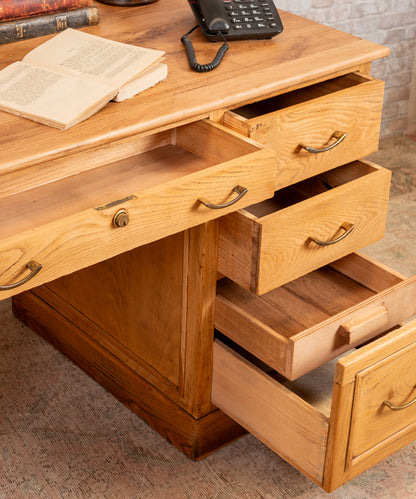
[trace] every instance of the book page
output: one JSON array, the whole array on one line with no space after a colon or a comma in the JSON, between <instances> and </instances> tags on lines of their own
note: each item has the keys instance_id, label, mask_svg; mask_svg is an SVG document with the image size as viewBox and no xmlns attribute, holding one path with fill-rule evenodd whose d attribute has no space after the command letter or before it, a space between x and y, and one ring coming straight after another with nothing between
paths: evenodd
<instances>
[{"instance_id":1,"label":"book page","mask_svg":"<svg viewBox=\"0 0 416 499\"><path fill-rule=\"evenodd\" d=\"M59 128L65 129L90 116L102 107L115 96L117 90L108 85L85 81L70 76L57 73L21 62L16 62L0 71L0 109L24 117Z\"/></svg>"},{"instance_id":2,"label":"book page","mask_svg":"<svg viewBox=\"0 0 416 499\"><path fill-rule=\"evenodd\" d=\"M168 70L167 65L162 63L158 63L145 71L137 78L123 86L112 100L116 102L120 102L130 98L145 90L146 90L165 80L167 76Z\"/></svg>"},{"instance_id":3,"label":"book page","mask_svg":"<svg viewBox=\"0 0 416 499\"><path fill-rule=\"evenodd\" d=\"M162 58L165 52L161 51L148 49L118 42L73 29L67 29L37 47L24 57L23 61L29 63L65 73L107 83L119 88Z\"/></svg>"}]
</instances>

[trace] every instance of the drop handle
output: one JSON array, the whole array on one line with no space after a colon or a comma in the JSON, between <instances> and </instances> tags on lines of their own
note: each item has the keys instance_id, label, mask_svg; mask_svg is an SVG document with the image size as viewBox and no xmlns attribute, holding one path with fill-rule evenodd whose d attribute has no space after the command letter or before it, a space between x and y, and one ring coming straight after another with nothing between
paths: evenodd
<instances>
[{"instance_id":1,"label":"drop handle","mask_svg":"<svg viewBox=\"0 0 416 499\"><path fill-rule=\"evenodd\" d=\"M336 147L337 146L346 138L347 134L346 132L335 131L331 136L330 139L334 138L337 140L328 146L324 148L316 148L300 143L298 147L306 149L309 152L315 154L323 153L328 151Z\"/></svg>"},{"instance_id":2,"label":"drop handle","mask_svg":"<svg viewBox=\"0 0 416 499\"><path fill-rule=\"evenodd\" d=\"M248 191L248 188L245 188L239 185L236 185L232 190L238 194L235 198L228 202L223 204L215 204L207 201L202 198L198 199L199 202L208 208L213 209L222 209L230 206L234 204L240 200Z\"/></svg>"},{"instance_id":3,"label":"drop handle","mask_svg":"<svg viewBox=\"0 0 416 499\"><path fill-rule=\"evenodd\" d=\"M4 291L13 289L18 287L21 286L29 281L38 274L38 273L42 268L43 266L34 261L31 261L26 264L26 268L30 270L30 273L26 277L15 283L7 285L0 286L0 291Z\"/></svg>"},{"instance_id":4,"label":"drop handle","mask_svg":"<svg viewBox=\"0 0 416 499\"><path fill-rule=\"evenodd\" d=\"M411 406L416 403L416 396L415 398L408 402L408 403L400 405L396 405L387 400L383 402L383 404L393 411L398 411L403 410ZM412 388L416 388L416 384L415 386Z\"/></svg>"},{"instance_id":5,"label":"drop handle","mask_svg":"<svg viewBox=\"0 0 416 499\"><path fill-rule=\"evenodd\" d=\"M336 238L328 241L323 241L310 237L308 238L312 241L319 246L323 247L335 244L341 241L349 235L353 230L355 226L355 224L347 223L349 222L345 222L339 227L345 232Z\"/></svg>"}]
</instances>

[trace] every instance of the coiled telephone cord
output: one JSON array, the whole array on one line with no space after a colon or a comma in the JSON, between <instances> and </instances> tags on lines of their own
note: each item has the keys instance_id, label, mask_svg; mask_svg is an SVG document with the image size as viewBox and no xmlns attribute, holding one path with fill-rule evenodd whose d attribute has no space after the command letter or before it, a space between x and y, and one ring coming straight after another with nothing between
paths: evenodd
<instances>
[{"instance_id":1,"label":"coiled telephone cord","mask_svg":"<svg viewBox=\"0 0 416 499\"><path fill-rule=\"evenodd\" d=\"M223 39L223 43L217 52L214 58L211 62L204 64L199 64L196 59L195 53L192 42L188 36L198 27L198 25L193 27L190 31L181 37L181 41L185 47L190 67L193 71L201 73L211 71L217 68L221 62L225 54L229 48L229 46L224 37L220 31L218 31L218 35Z\"/></svg>"}]
</instances>

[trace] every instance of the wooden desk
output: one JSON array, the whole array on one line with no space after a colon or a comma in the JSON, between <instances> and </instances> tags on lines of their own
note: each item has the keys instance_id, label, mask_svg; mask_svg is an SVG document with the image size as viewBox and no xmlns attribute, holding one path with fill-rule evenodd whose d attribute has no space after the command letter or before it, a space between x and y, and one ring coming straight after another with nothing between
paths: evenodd
<instances>
[{"instance_id":1,"label":"wooden desk","mask_svg":"<svg viewBox=\"0 0 416 499\"><path fill-rule=\"evenodd\" d=\"M303 354L288 361L284 353L293 348L286 339L265 342L250 322L261 328L261 319L238 319L238 331L232 331L226 321L257 294L278 288L383 236L390 174L379 167L355 161L377 149L383 85L368 76L371 62L389 54L386 48L281 11L285 31L273 40L234 42L218 70L208 74L191 73L179 38L196 23L185 0L162 0L149 6L125 9L100 4L101 23L87 30L100 36L167 51L168 80L127 102L110 104L90 119L64 132L6 114L0 116L1 285L17 281L27 274L26 264L32 260L44 266L37 275L19 287L0 291L2 299L12 295L15 314L49 340L189 457L197 460L245 432L235 419L257 434L256 429L235 411L237 403L221 391L223 371L220 360L214 365L214 400L231 418L212 404L214 326L272 366L275 359L266 357L269 345L278 351L277 369L291 379L314 368L317 362ZM325 214L352 198L358 221L338 230L356 234L349 242L333 246L327 257L310 259L302 247L284 278L270 267L267 257L252 250L266 245L257 235L266 233L260 213L236 211L272 198L274 192L329 171L337 178L319 180L321 186L333 181L340 189L318 199L315 213ZM352 292L352 308L340 322L344 339L322 349L318 364L376 335L414 313L415 284L365 258L353 256L333 264L344 280L357 268L366 289ZM309 466L272 443L272 447L329 491L363 469L344 472L346 432L340 446L319 448L318 454L336 455L333 474L324 476L321 464ZM230 305L227 284L215 298L218 271L253 293L238 305ZM0 47L2 67L20 58L40 41L36 39ZM192 35L199 61L210 60L218 47L207 42L196 32ZM256 119L232 110L251 103L264 103L266 117ZM330 153L309 153L299 144L304 140L327 147ZM115 218L121 209L129 215L128 225L118 227ZM348 128L348 137L331 136L334 124ZM281 95L286 103L268 116L275 97ZM389 446L389 452L413 436L413 432ZM314 219L312 201L301 218ZM226 206L218 210L205 206L200 200ZM361 293L366 305L361 310L355 298ZM331 234L335 231L330 222L323 222ZM341 171L336 167L353 161ZM264 327L272 337L270 323ZM240 336L247 324L246 338ZM307 317L314 315L309 305ZM377 283L368 284L371 275ZM316 239L329 237L318 233Z\"/></svg>"}]
</instances>

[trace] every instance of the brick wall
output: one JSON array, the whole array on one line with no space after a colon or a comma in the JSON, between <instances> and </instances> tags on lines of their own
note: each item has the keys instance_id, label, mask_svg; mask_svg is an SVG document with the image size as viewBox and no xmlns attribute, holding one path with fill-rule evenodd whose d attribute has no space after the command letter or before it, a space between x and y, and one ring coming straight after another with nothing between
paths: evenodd
<instances>
[{"instance_id":1,"label":"brick wall","mask_svg":"<svg viewBox=\"0 0 416 499\"><path fill-rule=\"evenodd\" d=\"M381 135L386 136L408 132L415 125L415 121L409 115L409 111L413 106L416 83L414 74L412 84L413 65L416 49L416 0L274 0L278 8L303 16L377 43L387 46L391 49L391 55L387 58L373 63L371 75L386 82Z\"/></svg>"}]
</instances>

